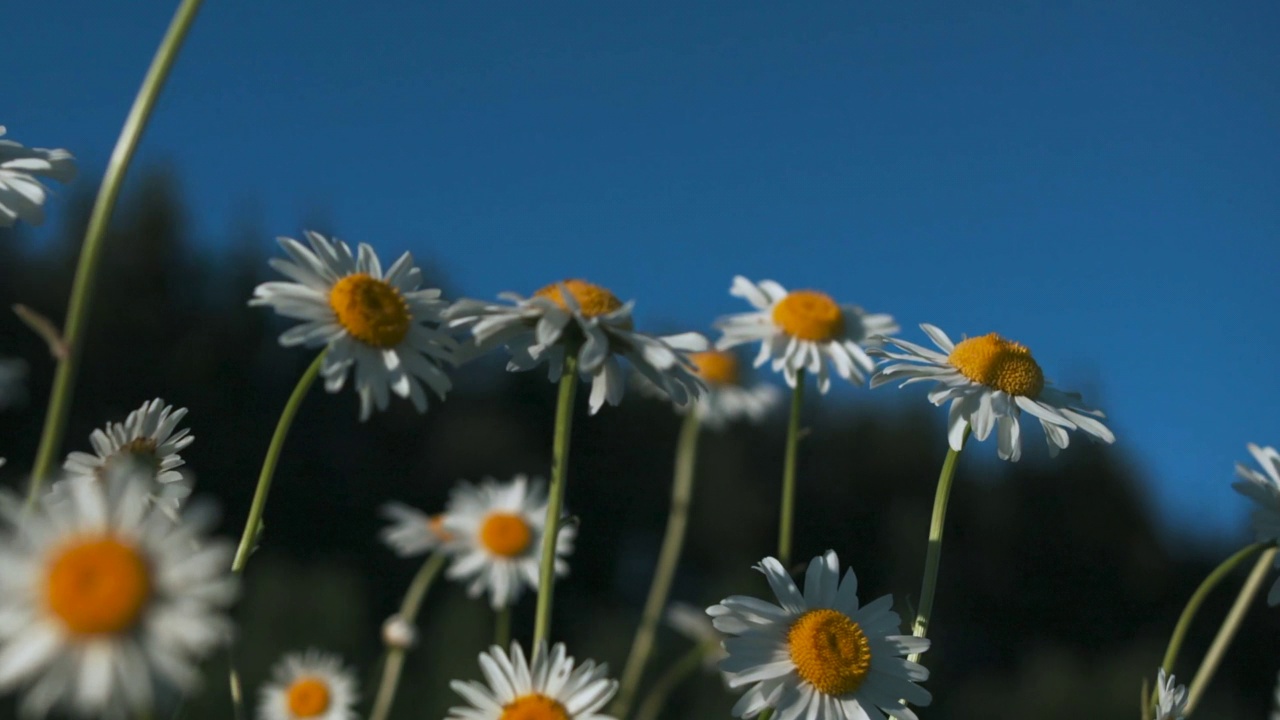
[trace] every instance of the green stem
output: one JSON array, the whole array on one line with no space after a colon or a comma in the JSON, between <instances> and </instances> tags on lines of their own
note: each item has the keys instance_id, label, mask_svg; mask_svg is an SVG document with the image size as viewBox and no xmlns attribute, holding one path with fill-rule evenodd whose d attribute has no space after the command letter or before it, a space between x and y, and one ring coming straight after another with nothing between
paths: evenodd
<instances>
[{"instance_id":1,"label":"green stem","mask_svg":"<svg viewBox=\"0 0 1280 720\"><path fill-rule=\"evenodd\" d=\"M510 644L511 632L512 612L510 606L507 606L495 612L494 644L505 649Z\"/></svg>"},{"instance_id":2,"label":"green stem","mask_svg":"<svg viewBox=\"0 0 1280 720\"><path fill-rule=\"evenodd\" d=\"M27 502L28 508L33 503L59 452L67 423L88 320L88 313L105 236L128 167L161 91L180 49L201 5L202 0L182 0L158 48L127 117L108 164L93 207L73 282L63 333L65 352L58 364L32 473Z\"/></svg>"},{"instance_id":3,"label":"green stem","mask_svg":"<svg viewBox=\"0 0 1280 720\"><path fill-rule=\"evenodd\" d=\"M619 694L610 713L619 718L626 718L632 704L648 658L651 652L656 631L668 598L685 539L694 480L698 441L700 434L697 413L690 411L682 424L677 447L669 517L656 569L638 628L621 679Z\"/></svg>"},{"instance_id":4,"label":"green stem","mask_svg":"<svg viewBox=\"0 0 1280 720\"><path fill-rule=\"evenodd\" d=\"M233 562L232 571L236 573L242 572L255 545L275 471L286 437L301 404L311 386L318 375L327 350L318 355L301 377L289 398L279 419L262 466L249 514Z\"/></svg>"},{"instance_id":5,"label":"green stem","mask_svg":"<svg viewBox=\"0 0 1280 720\"><path fill-rule=\"evenodd\" d=\"M567 476L567 467L575 393L577 385L577 356L569 355L566 359L559 386L553 444L553 463L544 533L542 538L540 571L533 645L529 652L536 653L540 643L548 639L554 592L556 547L558 534L562 524L561 516Z\"/></svg>"},{"instance_id":6,"label":"green stem","mask_svg":"<svg viewBox=\"0 0 1280 720\"><path fill-rule=\"evenodd\" d=\"M1189 599L1174 629L1161 665L1166 673L1172 673L1178 655L1194 617L1209 594L1216 586L1250 556L1266 547L1267 543L1255 543L1240 550L1225 560L1205 577Z\"/></svg>"},{"instance_id":7,"label":"green stem","mask_svg":"<svg viewBox=\"0 0 1280 720\"><path fill-rule=\"evenodd\" d=\"M796 381L792 396L784 460L784 471L780 510L778 545L778 560L784 568L789 568L791 559L795 494L797 457L800 429L800 416L804 390L805 370L800 368L796 375Z\"/></svg>"},{"instance_id":8,"label":"green stem","mask_svg":"<svg viewBox=\"0 0 1280 720\"><path fill-rule=\"evenodd\" d=\"M435 552L425 561L413 579L403 599L398 617L412 628L424 598L448 558L445 552ZM390 711L403 667L406 649L399 646L389 646L385 655L382 675L369 720L385 720Z\"/></svg>"},{"instance_id":9,"label":"green stem","mask_svg":"<svg viewBox=\"0 0 1280 720\"><path fill-rule=\"evenodd\" d=\"M1189 717L1198 704L1243 620L1274 560L1278 549L1272 545L1260 555L1239 593L1236 600L1222 624L1189 687L1185 714Z\"/></svg>"},{"instance_id":10,"label":"green stem","mask_svg":"<svg viewBox=\"0 0 1280 720\"><path fill-rule=\"evenodd\" d=\"M656 720L670 695L678 686L699 669L705 654L715 647L717 641L711 641L693 647L664 673L658 679L648 695L638 709L634 720ZM621 720L625 720L625 715L616 715Z\"/></svg>"},{"instance_id":11,"label":"green stem","mask_svg":"<svg viewBox=\"0 0 1280 720\"><path fill-rule=\"evenodd\" d=\"M960 451L949 447L938 480L932 514L918 611L913 624L913 636L923 638L927 636L936 591L946 514L951 488ZM970 432L967 427L960 443L962 450ZM913 653L907 657L911 663L919 660L920 653Z\"/></svg>"}]
</instances>

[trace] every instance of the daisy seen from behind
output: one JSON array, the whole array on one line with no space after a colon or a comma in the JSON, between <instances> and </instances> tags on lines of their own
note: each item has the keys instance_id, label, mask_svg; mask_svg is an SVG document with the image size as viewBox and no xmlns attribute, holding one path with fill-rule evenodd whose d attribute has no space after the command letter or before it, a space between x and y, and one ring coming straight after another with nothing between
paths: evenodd
<instances>
[{"instance_id":1,"label":"daisy seen from behind","mask_svg":"<svg viewBox=\"0 0 1280 720\"><path fill-rule=\"evenodd\" d=\"M901 619L891 608L893 597L886 595L864 606L858 603L856 577L850 568L841 580L837 555L831 550L809 562L803 594L775 558L766 558L755 567L766 576L779 605L747 596L732 596L707 609L716 629L730 636L723 643L727 656L719 665L730 689L748 688L732 709L735 717L752 718L773 707L775 719L818 718L825 720L884 720L886 715L905 720L916 720L917 716L902 701L921 707L930 703L932 694L916 684L929 678L929 670L901 656L926 651L929 640L898 634Z\"/></svg>"},{"instance_id":2,"label":"daisy seen from behind","mask_svg":"<svg viewBox=\"0 0 1280 720\"><path fill-rule=\"evenodd\" d=\"M512 354L507 370L526 371L546 363L551 382L560 381L568 358L574 358L579 376L591 382L589 409L593 415L606 403L619 405L626 389L626 376L621 360L665 392L679 406L687 405L704 390L688 354L708 348L707 340L696 332L658 337L635 331L632 315L633 302L622 303L610 290L580 279L571 279L546 286L527 298L511 292L498 295L510 305L466 299L458 301L445 313L450 327L469 328L473 337L471 351L478 354L504 344Z\"/></svg>"},{"instance_id":3,"label":"daisy seen from behind","mask_svg":"<svg viewBox=\"0 0 1280 720\"><path fill-rule=\"evenodd\" d=\"M466 583L468 596L475 597L487 592L491 606L496 610L514 605L527 586L536 591L539 587L539 551L545 530L548 501L544 482L519 474L506 484L487 477L479 486L462 482L456 489L444 518L443 529L451 538L443 548L454 556L445 577ZM571 524L561 527L555 543L555 575L561 577L568 574L567 556L572 553L576 530Z\"/></svg>"},{"instance_id":4,"label":"daisy seen from behind","mask_svg":"<svg viewBox=\"0 0 1280 720\"><path fill-rule=\"evenodd\" d=\"M69 182L75 177L76 169L73 155L64 149L28 148L12 140L3 139L6 129L0 125L0 227L9 227L21 220L33 225L40 225L44 219L43 207L49 191L39 179L46 178L65 183Z\"/></svg>"},{"instance_id":5,"label":"daisy seen from behind","mask_svg":"<svg viewBox=\"0 0 1280 720\"><path fill-rule=\"evenodd\" d=\"M357 679L351 669L344 666L339 655L309 649L304 653L288 653L273 667L273 679L259 690L258 720L355 720L359 717L354 708L359 698Z\"/></svg>"},{"instance_id":6,"label":"daisy seen from behind","mask_svg":"<svg viewBox=\"0 0 1280 720\"><path fill-rule=\"evenodd\" d=\"M1187 702L1187 689L1181 685L1177 685L1174 676L1165 672L1162 667L1158 670L1157 687L1157 694L1154 720L1184 720Z\"/></svg>"},{"instance_id":7,"label":"daisy seen from behind","mask_svg":"<svg viewBox=\"0 0 1280 720\"><path fill-rule=\"evenodd\" d=\"M344 388L349 372L360 401L360 420L367 420L374 408L386 410L391 394L409 399L420 413L428 408L428 390L443 399L452 383L440 366L440 361L452 361L456 342L437 327L441 312L447 305L438 289L421 289L422 274L409 253L403 254L385 273L371 246L361 243L354 255L346 243L308 230L306 235L310 248L290 238L277 239L289 258L272 258L271 267L292 280L267 282L256 287L250 306L271 306L279 315L304 321L280 335L280 345L327 348L320 371L326 390L334 394Z\"/></svg>"},{"instance_id":8,"label":"daisy seen from behind","mask_svg":"<svg viewBox=\"0 0 1280 720\"><path fill-rule=\"evenodd\" d=\"M84 476L101 480L113 467L122 463L137 463L154 477L149 497L165 512L175 517L180 504L191 493L192 483L177 469L186 463L179 453L195 441L188 428L177 428L188 412L186 408L175 408L157 397L131 412L123 422L108 422L103 428L94 430L89 437L94 453L70 452L62 468L69 476Z\"/></svg>"},{"instance_id":9,"label":"daisy seen from behind","mask_svg":"<svg viewBox=\"0 0 1280 720\"><path fill-rule=\"evenodd\" d=\"M775 281L767 280L755 283L742 276L735 276L729 294L744 299L754 307L754 311L726 316L715 322L724 334L715 345L721 350L756 341L762 343L754 364L757 368L771 360L774 372L781 370L789 386L795 389L801 370L815 376L820 393L828 392L832 371L843 380L862 384L875 365L864 348L878 346L880 337L897 332L899 328L890 315L865 313L859 306L838 303L825 293L814 290L788 291Z\"/></svg>"},{"instance_id":10,"label":"daisy seen from behind","mask_svg":"<svg viewBox=\"0 0 1280 720\"><path fill-rule=\"evenodd\" d=\"M147 501L152 478L132 464L112 468L103 482L82 476L69 479L60 493L46 493L24 517L17 508L4 506L6 535L0 547L0 683L0 691L26 687L21 703L24 714L41 717L57 706L83 717L149 717L161 686L184 692L197 685L199 661L230 638L232 627L226 610L236 597L236 578L229 572L232 550L229 543L204 537L215 520L213 513L189 515L176 522Z\"/></svg>"},{"instance_id":11,"label":"daisy seen from behind","mask_svg":"<svg viewBox=\"0 0 1280 720\"><path fill-rule=\"evenodd\" d=\"M487 685L476 681L453 680L449 686L467 701L470 705L450 708L448 720L616 720L599 712L617 691L617 682L607 677L607 665L587 660L575 666L575 658L568 656L563 643L555 643L548 654L546 643L536 645L531 662L527 662L520 645L513 641L509 654L497 645L480 654L479 660Z\"/></svg>"},{"instance_id":12,"label":"daisy seen from behind","mask_svg":"<svg viewBox=\"0 0 1280 720\"><path fill-rule=\"evenodd\" d=\"M948 437L951 449L960 451L967 431L980 441L986 440L994 429L998 436L998 457L1015 462L1022 456L1020 414L1024 411L1038 420L1043 428L1051 457L1069 445L1068 431L1079 430L1107 443L1113 443L1116 436L1098 419L1106 416L1100 411L1082 406L1080 395L1053 388L1028 348L994 333L953 342L940 328L922 323L922 328L941 352L897 338L885 339L903 352L876 351L886 360L871 379L871 387L902 380L902 386L919 381L931 381L937 384L928 394L929 401L938 406L949 402Z\"/></svg>"},{"instance_id":13,"label":"daisy seen from behind","mask_svg":"<svg viewBox=\"0 0 1280 720\"><path fill-rule=\"evenodd\" d=\"M1263 447L1250 443L1247 448L1263 472L1259 471L1237 462L1236 473L1240 480L1234 483L1232 487L1255 503L1252 519L1257 542L1280 542L1280 453L1273 447ZM1267 600L1269 606L1280 605L1280 577L1269 590ZM1277 555L1276 567L1280 567L1280 555Z\"/></svg>"}]
</instances>

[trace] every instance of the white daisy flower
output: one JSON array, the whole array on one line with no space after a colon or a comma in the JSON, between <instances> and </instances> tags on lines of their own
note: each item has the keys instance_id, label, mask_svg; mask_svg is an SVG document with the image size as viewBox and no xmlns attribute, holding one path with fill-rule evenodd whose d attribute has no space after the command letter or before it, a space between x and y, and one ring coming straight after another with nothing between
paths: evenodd
<instances>
[{"instance_id":1,"label":"white daisy flower","mask_svg":"<svg viewBox=\"0 0 1280 720\"><path fill-rule=\"evenodd\" d=\"M921 324L922 329L943 352L936 351L897 338L886 338L887 342L906 352L875 351L887 360L870 380L873 387L905 378L901 386L920 381L933 381L938 384L928 395L929 401L938 406L950 401L948 432L950 447L957 451L961 449L966 429L971 427L974 436L980 441L985 440L998 427L998 455L1002 459L1018 462L1021 454L1020 415L1023 410L1038 419L1044 431L1051 457L1069 445L1068 431L1078 429L1107 443L1115 442L1115 435L1097 419L1106 416L1100 411L1084 407L1079 394L1061 391L1053 387L1026 347L993 333L953 343L943 331L931 324Z\"/></svg>"},{"instance_id":2,"label":"white daisy flower","mask_svg":"<svg viewBox=\"0 0 1280 720\"><path fill-rule=\"evenodd\" d=\"M664 614L664 620L667 625L699 646L706 648L702 658L704 669L713 670L720 661L726 657L722 643L724 636L717 630L704 610L685 602L673 602L667 608Z\"/></svg>"},{"instance_id":3,"label":"white daisy flower","mask_svg":"<svg viewBox=\"0 0 1280 720\"><path fill-rule=\"evenodd\" d=\"M1262 447L1251 443L1246 447L1264 472L1259 472L1240 463L1236 464L1236 473L1243 480L1233 483L1232 488L1257 503L1252 516L1257 542L1280 542L1280 453L1273 447ZM1280 577L1269 591L1267 601L1270 606L1280 605ZM1280 567L1280 555L1277 555L1276 567Z\"/></svg>"},{"instance_id":4,"label":"white daisy flower","mask_svg":"<svg viewBox=\"0 0 1280 720\"><path fill-rule=\"evenodd\" d=\"M487 477L478 487L464 482L455 491L455 498L445 514L444 531L454 537L444 548L455 555L446 573L447 578L468 582L468 595L474 598L487 590L493 609L513 606L527 586L535 591L539 588L540 550L545 527L548 502L544 483L540 480L531 481L524 475L517 475L507 484ZM556 540L555 573L561 577L568 574L567 556L572 552L576 531L571 524L561 528Z\"/></svg>"},{"instance_id":5,"label":"white daisy flower","mask_svg":"<svg viewBox=\"0 0 1280 720\"><path fill-rule=\"evenodd\" d=\"M891 610L892 596L886 595L865 606L858 605L856 577L850 568L841 580L836 552L829 551L809 563L803 595L777 560L768 556L755 568L764 573L782 607L749 596L732 596L707 609L716 629L731 636L723 643L728 656L719 665L730 688L750 687L731 712L737 717L752 718L773 707L775 720L795 720L802 717L829 720L884 720L886 714L901 720L918 720L904 702L923 707L931 702L931 693L915 684L928 678L929 670L900 656L927 651L929 640L897 634L901 623L898 614Z\"/></svg>"},{"instance_id":6,"label":"white daisy flower","mask_svg":"<svg viewBox=\"0 0 1280 720\"><path fill-rule=\"evenodd\" d=\"M452 359L456 341L429 323L437 323L446 304L439 289L419 289L423 275L406 252L384 274L380 263L371 246L361 243L355 256L344 242L307 231L310 249L290 237L277 239L290 259L271 259L271 266L295 282L267 282L256 287L250 306L271 306L280 315L305 321L280 335L282 346L329 347L321 369L327 391L335 393L341 390L351 369L360 399L360 420L366 420L375 408L385 411L391 394L410 399L420 413L428 407L427 388L443 399L452 384L438 362Z\"/></svg>"},{"instance_id":7,"label":"white daisy flower","mask_svg":"<svg viewBox=\"0 0 1280 720\"><path fill-rule=\"evenodd\" d=\"M1187 700L1187 691L1184 686L1176 685L1174 675L1167 675L1162 667L1158 670L1157 687L1157 698L1155 720L1182 720L1185 716Z\"/></svg>"},{"instance_id":8,"label":"white daisy flower","mask_svg":"<svg viewBox=\"0 0 1280 720\"><path fill-rule=\"evenodd\" d=\"M607 665L588 660L575 667L574 658L568 657L563 643L555 643L548 656L544 642L534 650L531 664L527 662L519 644L513 641L509 655L496 645L478 656L487 685L474 681L451 681L450 687L468 702L470 706L450 708L448 720L616 720L599 712L617 691L617 681L607 678Z\"/></svg>"},{"instance_id":9,"label":"white daisy flower","mask_svg":"<svg viewBox=\"0 0 1280 720\"><path fill-rule=\"evenodd\" d=\"M93 431L89 437L95 453L70 452L62 468L71 476L84 476L101 479L113 466L132 461L152 474L154 480L148 497L174 518L181 503L191 492L192 482L178 470L185 462L179 453L194 441L187 428L178 429L178 425L188 412L186 408L175 409L157 397L131 412L122 423L109 421L104 428ZM61 481L53 487L56 492L62 492Z\"/></svg>"},{"instance_id":10,"label":"white daisy flower","mask_svg":"<svg viewBox=\"0 0 1280 720\"><path fill-rule=\"evenodd\" d=\"M273 668L273 679L259 690L258 720L355 720L359 717L354 707L358 699L358 684L353 672L344 666L339 656L310 649L303 653L292 653L283 657Z\"/></svg>"},{"instance_id":11,"label":"white daisy flower","mask_svg":"<svg viewBox=\"0 0 1280 720\"><path fill-rule=\"evenodd\" d=\"M715 323L725 333L715 345L719 350L760 340L761 346L754 364L758 368L771 358L773 371L782 370L787 383L792 388L796 387L797 373L802 369L815 376L820 392L825 394L830 386L830 371L849 382L862 383L875 364L863 348L880 344L878 337L897 332L899 328L889 314L867 314L858 306L837 303L827 294L814 290L788 291L772 279L754 283L742 276L735 276L729 294L749 301L756 311L725 316Z\"/></svg>"},{"instance_id":12,"label":"white daisy flower","mask_svg":"<svg viewBox=\"0 0 1280 720\"><path fill-rule=\"evenodd\" d=\"M393 502L382 505L382 515L392 523L379 532L380 539L401 557L412 557L427 554L446 544L453 537L444 529L445 513L430 515L410 506L397 502Z\"/></svg>"},{"instance_id":13,"label":"white daisy flower","mask_svg":"<svg viewBox=\"0 0 1280 720\"><path fill-rule=\"evenodd\" d=\"M45 494L24 517L16 507L5 507L7 532L0 546L0 692L26 686L21 708L26 715L42 716L58 705L82 717L149 717L162 685L184 692L197 685L199 661L228 640L233 629L226 612L236 595L236 578L230 573L231 543L204 539L215 519L213 513L190 515L176 523L147 503L152 478L126 469L113 469L102 483L82 476L67 481L63 495Z\"/></svg>"},{"instance_id":14,"label":"white daisy flower","mask_svg":"<svg viewBox=\"0 0 1280 720\"><path fill-rule=\"evenodd\" d=\"M771 410L777 406L783 397L778 387L765 383L745 383L737 355L731 351L710 350L690 354L690 358L695 365L697 376L705 382L708 389L696 402L693 410L702 425L714 429L722 428L731 422L743 420L758 424L762 422Z\"/></svg>"},{"instance_id":15,"label":"white daisy flower","mask_svg":"<svg viewBox=\"0 0 1280 720\"><path fill-rule=\"evenodd\" d=\"M49 178L64 183L70 182L76 174L76 170L73 156L65 149L28 148L12 140L0 139L0 227L11 227L19 218L33 225L40 225L44 219L43 205L49 190L36 178ZM5 135L5 128L0 125L0 136Z\"/></svg>"},{"instance_id":16,"label":"white daisy flower","mask_svg":"<svg viewBox=\"0 0 1280 720\"><path fill-rule=\"evenodd\" d=\"M560 381L567 352L576 355L580 377L591 380L590 411L594 415L607 400L612 406L620 403L626 387L624 369L618 358L626 358L635 370L666 392L681 407L696 398L704 388L695 373L688 353L707 349L707 340L695 332L657 337L633 331L632 302L622 303L611 291L579 279L570 279L539 289L530 299L511 292L498 295L512 304L504 305L466 299L456 302L445 314L451 327L470 327L473 337L472 352L479 353L506 344L512 356L507 370L526 371L546 362L552 382Z\"/></svg>"}]
</instances>

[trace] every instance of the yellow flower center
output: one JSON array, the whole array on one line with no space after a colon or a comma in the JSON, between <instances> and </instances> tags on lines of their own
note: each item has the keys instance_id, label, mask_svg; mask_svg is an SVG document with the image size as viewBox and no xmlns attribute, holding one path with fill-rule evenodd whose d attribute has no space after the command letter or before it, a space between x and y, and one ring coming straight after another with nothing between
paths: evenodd
<instances>
[{"instance_id":1,"label":"yellow flower center","mask_svg":"<svg viewBox=\"0 0 1280 720\"><path fill-rule=\"evenodd\" d=\"M383 349L395 347L404 339L410 328L412 319L407 302L398 290L386 282L362 273L356 273L342 278L330 289L329 302L343 328L352 336L368 345Z\"/></svg>"},{"instance_id":2,"label":"yellow flower center","mask_svg":"<svg viewBox=\"0 0 1280 720\"><path fill-rule=\"evenodd\" d=\"M832 609L815 609L802 614L790 627L787 638L790 655L800 677L824 694L835 696L853 692L858 689L870 671L871 661L869 642L859 625L844 614Z\"/></svg>"},{"instance_id":3,"label":"yellow flower center","mask_svg":"<svg viewBox=\"0 0 1280 720\"><path fill-rule=\"evenodd\" d=\"M956 345L948 358L948 362L967 378L973 381L1015 396L1037 397L1043 389L1045 382L1043 372L1031 355L1029 349L1018 343L1007 340L994 333L983 336L966 339Z\"/></svg>"},{"instance_id":4,"label":"yellow flower center","mask_svg":"<svg viewBox=\"0 0 1280 720\"><path fill-rule=\"evenodd\" d=\"M580 279L569 279L557 284L549 285L535 292L534 296L548 298L564 310L568 308L560 288L560 284L566 288L579 307L582 315L589 318L604 315L620 309L624 304L611 292L607 289Z\"/></svg>"},{"instance_id":5,"label":"yellow flower center","mask_svg":"<svg viewBox=\"0 0 1280 720\"><path fill-rule=\"evenodd\" d=\"M328 685L324 680L316 677L301 677L293 682L287 689L286 696L288 708L293 717L312 717L320 715L328 710L331 702L331 697Z\"/></svg>"},{"instance_id":6,"label":"yellow flower center","mask_svg":"<svg viewBox=\"0 0 1280 720\"><path fill-rule=\"evenodd\" d=\"M428 529L435 537L444 542L448 542L454 539L453 534L448 531L444 525L446 516L442 513L430 517L428 521Z\"/></svg>"},{"instance_id":7,"label":"yellow flower center","mask_svg":"<svg viewBox=\"0 0 1280 720\"><path fill-rule=\"evenodd\" d=\"M509 704L503 707L501 716L497 720L570 720L570 716L564 706L555 700L540 694L535 693L519 697Z\"/></svg>"},{"instance_id":8,"label":"yellow flower center","mask_svg":"<svg viewBox=\"0 0 1280 720\"><path fill-rule=\"evenodd\" d=\"M708 383L719 385L737 385L740 381L740 368L737 356L730 351L712 351L691 353L689 357L696 366L697 375Z\"/></svg>"},{"instance_id":9,"label":"yellow flower center","mask_svg":"<svg viewBox=\"0 0 1280 720\"><path fill-rule=\"evenodd\" d=\"M502 512L494 512L486 517L480 529L480 540L482 545L492 553L505 557L514 557L523 554L532 542L532 532L527 522L520 515Z\"/></svg>"},{"instance_id":10,"label":"yellow flower center","mask_svg":"<svg viewBox=\"0 0 1280 720\"><path fill-rule=\"evenodd\" d=\"M826 294L811 290L801 290L788 293L773 309L772 318L775 324L789 335L804 340L820 342L832 340L842 333L844 326L844 320L840 307Z\"/></svg>"},{"instance_id":11,"label":"yellow flower center","mask_svg":"<svg viewBox=\"0 0 1280 720\"><path fill-rule=\"evenodd\" d=\"M60 619L70 633L77 636L87 636L119 633L134 627L152 594L151 572L147 560L133 545L110 536L75 539L55 552L45 578L45 595L49 610Z\"/></svg>"}]
</instances>

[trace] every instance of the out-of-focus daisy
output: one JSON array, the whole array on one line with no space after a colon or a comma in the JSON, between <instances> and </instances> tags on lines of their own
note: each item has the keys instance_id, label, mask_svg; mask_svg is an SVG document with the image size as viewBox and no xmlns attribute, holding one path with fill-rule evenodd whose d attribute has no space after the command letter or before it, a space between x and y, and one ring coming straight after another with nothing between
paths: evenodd
<instances>
[{"instance_id":1,"label":"out-of-focus daisy","mask_svg":"<svg viewBox=\"0 0 1280 720\"><path fill-rule=\"evenodd\" d=\"M26 399L25 381L28 369L25 360L14 358L0 358L0 411L21 403Z\"/></svg>"},{"instance_id":2,"label":"out-of-focus daisy","mask_svg":"<svg viewBox=\"0 0 1280 720\"><path fill-rule=\"evenodd\" d=\"M827 294L814 290L789 291L770 279L755 283L742 276L735 276L729 294L746 300L757 310L723 317L715 323L724 333L716 345L720 350L759 340L761 346L754 364L757 368L772 358L772 370L782 370L789 387L796 387L797 372L803 369L816 377L820 392L826 393L830 385L830 371L849 382L862 383L875 365L863 348L880 344L878 338L898 331L898 326L889 314L867 314L858 306L837 303Z\"/></svg>"},{"instance_id":3,"label":"out-of-focus daisy","mask_svg":"<svg viewBox=\"0 0 1280 720\"><path fill-rule=\"evenodd\" d=\"M577 357L579 375L592 383L589 404L592 415L606 403L617 405L625 392L626 378L620 358L625 358L634 369L667 393L675 404L683 406L695 399L704 387L694 374L695 367L687 355L707 348L707 340L695 332L659 337L633 331L632 302L622 303L611 291L580 279L570 279L541 288L530 299L511 292L498 295L511 304L496 304L467 299L458 301L444 313L451 327L470 327L474 344L472 351L478 353L506 344L512 356L507 369L515 371L529 370L545 362L552 382L560 381L567 353Z\"/></svg>"},{"instance_id":4,"label":"out-of-focus daisy","mask_svg":"<svg viewBox=\"0 0 1280 720\"><path fill-rule=\"evenodd\" d=\"M40 225L44 219L43 205L47 197L48 191L38 178L48 178L64 183L69 182L75 177L76 171L73 156L65 149L28 148L12 140L0 139L0 227L10 227L19 219L33 225ZM5 135L6 129L0 125L0 136Z\"/></svg>"},{"instance_id":5,"label":"out-of-focus daisy","mask_svg":"<svg viewBox=\"0 0 1280 720\"><path fill-rule=\"evenodd\" d=\"M1259 472L1240 463L1236 464L1236 473L1241 480L1233 483L1233 488L1256 503L1253 515L1253 522L1256 538L1260 542L1280 542L1280 455L1274 447L1261 447L1251 443L1246 447L1264 472ZM1267 602L1272 606L1280 604L1280 577L1269 591ZM1276 566L1280 568L1280 555L1277 555Z\"/></svg>"},{"instance_id":6,"label":"out-of-focus daisy","mask_svg":"<svg viewBox=\"0 0 1280 720\"><path fill-rule=\"evenodd\" d=\"M307 231L310 249L290 237L277 239L289 259L272 258L271 267L294 281L265 282L256 288L250 305L271 307L280 315L305 321L280 335L282 346L329 347L320 372L330 393L341 391L351 370L360 400L360 420L366 420L375 408L385 411L391 394L410 399L420 413L428 407L427 388L443 399L452 384L438 362L452 359L456 342L435 325L447 304L438 289L420 289L423 275L406 252L385 273L371 246L361 243L355 256L346 243Z\"/></svg>"},{"instance_id":7,"label":"out-of-focus daisy","mask_svg":"<svg viewBox=\"0 0 1280 720\"><path fill-rule=\"evenodd\" d=\"M1157 698L1155 720L1184 720L1187 701L1187 691L1184 686L1176 685L1174 675L1167 675L1162 667L1158 670L1157 687Z\"/></svg>"},{"instance_id":8,"label":"out-of-focus daisy","mask_svg":"<svg viewBox=\"0 0 1280 720\"><path fill-rule=\"evenodd\" d=\"M258 720L355 720L358 716L354 707L358 699L358 686L352 670L344 667L340 656L310 649L303 653L292 653L285 656L273 667L273 680L259 689Z\"/></svg>"},{"instance_id":9,"label":"out-of-focus daisy","mask_svg":"<svg viewBox=\"0 0 1280 720\"><path fill-rule=\"evenodd\" d=\"M468 594L473 597L487 591L493 608L498 609L514 605L526 586L536 591L539 586L539 553L545 528L548 500L543 482L518 475L507 484L487 477L478 487L463 482L454 492L454 501L446 511L443 530L453 537L444 548L455 555L446 573L446 577L468 583ZM572 552L576 531L572 524L562 527L556 539L555 571L558 577L568 574L567 556Z\"/></svg>"},{"instance_id":10,"label":"out-of-focus daisy","mask_svg":"<svg viewBox=\"0 0 1280 720\"><path fill-rule=\"evenodd\" d=\"M188 412L186 408L175 409L157 397L131 412L123 423L111 422L91 433L90 438L94 453L70 452L64 464L64 469L70 476L85 476L100 479L115 466L124 463L136 463L154 477L150 498L172 517L183 500L190 494L192 483L178 470L185 462L179 453L195 440L187 428L178 429L178 425Z\"/></svg>"},{"instance_id":11,"label":"out-of-focus daisy","mask_svg":"<svg viewBox=\"0 0 1280 720\"><path fill-rule=\"evenodd\" d=\"M832 550L809 563L803 595L778 561L767 557L755 568L764 573L781 606L747 596L732 596L707 609L716 629L731 636L724 644L728 656L719 665L731 689L751 686L733 708L734 716L751 718L772 707L776 718L791 720L802 717L829 720L884 720L885 714L904 720L916 720L917 716L902 701L919 706L929 705L932 694L915 684L928 679L929 670L900 656L926 651L928 639L899 635L900 617L891 610L892 597L887 595L860 607L855 576L851 569L840 579L838 558Z\"/></svg>"},{"instance_id":12,"label":"out-of-focus daisy","mask_svg":"<svg viewBox=\"0 0 1280 720\"><path fill-rule=\"evenodd\" d=\"M534 650L532 662L528 663L519 644L513 641L509 654L496 645L480 655L480 664L488 685L475 681L452 680L450 687L468 702L469 706L450 708L448 720L616 720L599 712L617 691L617 681L607 678L607 665L586 660L575 668L574 658L567 656L563 643L556 643L548 654L544 643Z\"/></svg>"},{"instance_id":13,"label":"out-of-focus daisy","mask_svg":"<svg viewBox=\"0 0 1280 720\"><path fill-rule=\"evenodd\" d=\"M379 532L379 538L401 557L411 557L425 554L435 550L453 538L444 528L445 514L429 515L417 509L399 502L391 502L382 506L382 515L392 523Z\"/></svg>"},{"instance_id":14,"label":"out-of-focus daisy","mask_svg":"<svg viewBox=\"0 0 1280 720\"><path fill-rule=\"evenodd\" d=\"M229 543L204 539L215 518L213 513L196 514L175 522L146 501L153 480L129 464L111 470L104 482L77 476L64 484L64 493L44 495L21 520L18 509L5 507L7 533L0 550L0 692L27 686L22 705L23 712L40 717L58 705L84 717L148 717L160 685L184 691L196 685L200 660L229 639L232 627L225 612L236 596L236 578L229 572L233 549Z\"/></svg>"},{"instance_id":15,"label":"out-of-focus daisy","mask_svg":"<svg viewBox=\"0 0 1280 720\"><path fill-rule=\"evenodd\" d=\"M998 428L998 454L1001 459L1017 461L1021 456L1020 415L1023 410L1038 419L1044 431L1051 457L1069 445L1068 431L1078 429L1107 443L1115 442L1115 435L1096 418L1106 417L1101 411L1083 407L1080 395L1053 388L1027 347L993 333L953 343L943 331L928 323L920 327L943 352L938 352L898 338L887 338L888 342L906 352L876 351L888 361L871 378L872 387L902 379L902 386L918 381L933 381L938 384L928 395L929 401L939 406L949 401L948 435L951 448L959 452L967 427L979 441L987 439L993 429Z\"/></svg>"},{"instance_id":16,"label":"out-of-focus daisy","mask_svg":"<svg viewBox=\"0 0 1280 720\"><path fill-rule=\"evenodd\" d=\"M706 391L690 406L676 406L676 410L682 413L693 411L702 426L718 430L733 422L744 420L759 424L781 400L782 392L771 384L750 381L745 377L737 354L732 351L708 350L689 354L697 375L706 384ZM666 392L641 376L637 376L637 385L642 393L656 398L667 399Z\"/></svg>"},{"instance_id":17,"label":"out-of-focus daisy","mask_svg":"<svg viewBox=\"0 0 1280 720\"><path fill-rule=\"evenodd\" d=\"M719 662L726 657L722 643L724 636L717 630L704 610L687 603L673 602L668 607L664 614L666 624L699 646L706 648L702 658L705 669L714 669Z\"/></svg>"}]
</instances>

